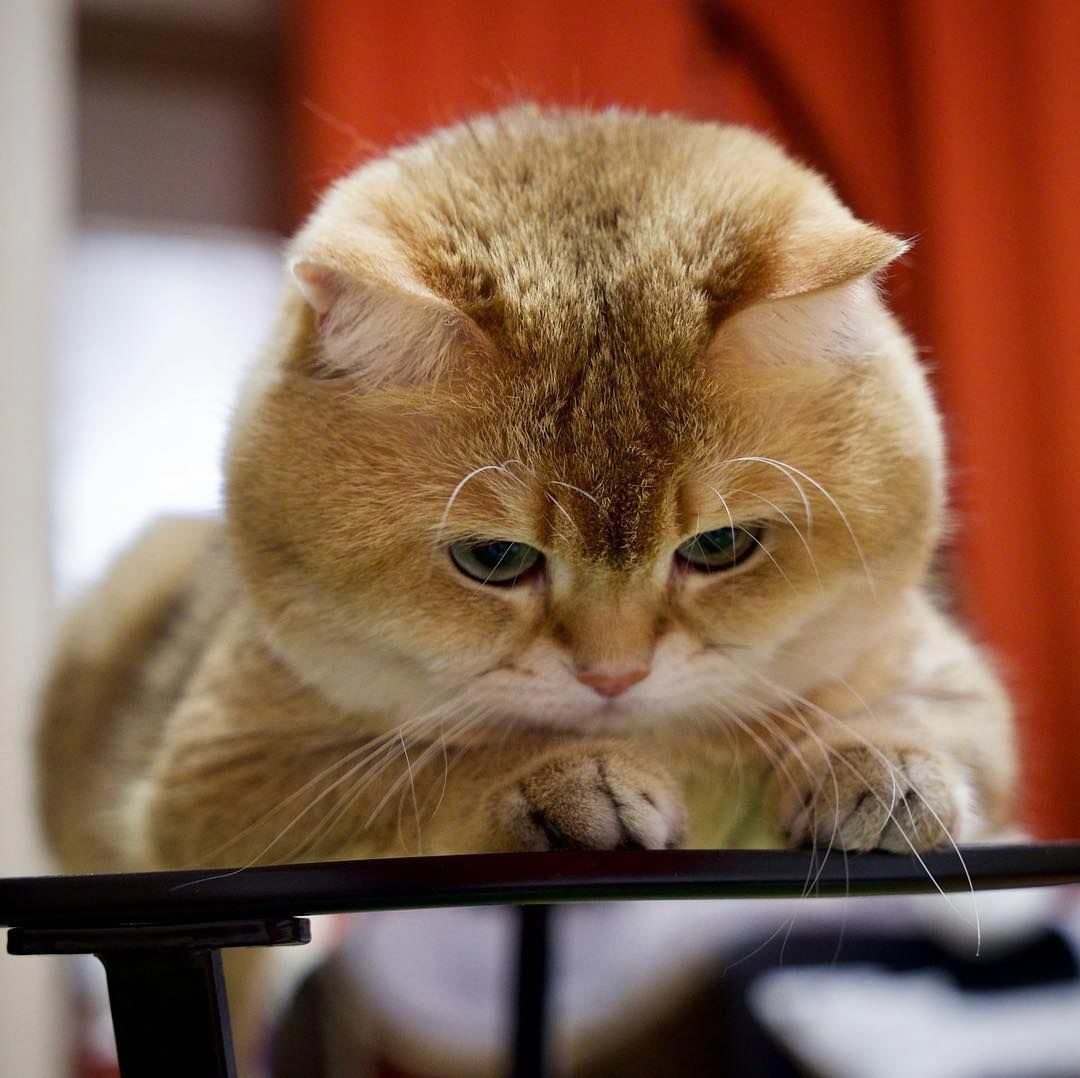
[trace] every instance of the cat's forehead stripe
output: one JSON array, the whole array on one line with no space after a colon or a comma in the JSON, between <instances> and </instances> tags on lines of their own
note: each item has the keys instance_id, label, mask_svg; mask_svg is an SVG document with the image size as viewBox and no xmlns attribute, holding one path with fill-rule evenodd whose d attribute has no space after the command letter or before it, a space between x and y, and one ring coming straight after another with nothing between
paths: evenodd
<instances>
[{"instance_id":1,"label":"cat's forehead stripe","mask_svg":"<svg viewBox=\"0 0 1080 1078\"><path fill-rule=\"evenodd\" d=\"M620 566L648 559L673 525L676 474L702 450L700 432L717 426L699 381L705 351L719 321L764 275L778 210L769 219L746 210L759 193L745 181L745 157L756 154L768 165L774 152L733 129L595 117L566 123L555 114L521 123L512 115L457 129L395 157L395 176L373 200L421 282L473 318L496 347L481 376L488 379L509 439L505 455L535 460L545 473L590 492L573 511L585 553L596 560Z\"/></svg>"}]
</instances>

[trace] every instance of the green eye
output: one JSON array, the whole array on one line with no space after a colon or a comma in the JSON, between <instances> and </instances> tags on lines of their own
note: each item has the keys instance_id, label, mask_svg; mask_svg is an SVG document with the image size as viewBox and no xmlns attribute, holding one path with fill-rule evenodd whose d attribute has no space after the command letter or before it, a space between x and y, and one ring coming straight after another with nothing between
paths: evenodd
<instances>
[{"instance_id":1,"label":"green eye","mask_svg":"<svg viewBox=\"0 0 1080 1078\"><path fill-rule=\"evenodd\" d=\"M450 556L456 567L465 575L484 584L504 586L513 584L543 564L543 556L539 550L526 544L507 540L458 541L449 546Z\"/></svg>"},{"instance_id":2,"label":"green eye","mask_svg":"<svg viewBox=\"0 0 1080 1078\"><path fill-rule=\"evenodd\" d=\"M750 557L760 547L760 539L766 529L761 525L745 525L711 530L691 537L677 548L677 557L690 568L703 572L722 572L732 569Z\"/></svg>"}]
</instances>

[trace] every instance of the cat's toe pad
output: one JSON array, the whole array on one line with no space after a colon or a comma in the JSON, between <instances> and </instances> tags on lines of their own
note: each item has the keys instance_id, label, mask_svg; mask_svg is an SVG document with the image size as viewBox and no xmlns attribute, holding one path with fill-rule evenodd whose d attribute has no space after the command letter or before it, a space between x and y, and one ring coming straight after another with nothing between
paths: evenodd
<instances>
[{"instance_id":1,"label":"cat's toe pad","mask_svg":"<svg viewBox=\"0 0 1080 1078\"><path fill-rule=\"evenodd\" d=\"M781 824L792 846L832 847L856 851L880 849L901 853L940 847L959 840L968 800L967 786L957 767L948 759L914 748L888 750L859 743L843 745L803 745L800 752L787 757L778 779Z\"/></svg>"},{"instance_id":2,"label":"cat's toe pad","mask_svg":"<svg viewBox=\"0 0 1080 1078\"><path fill-rule=\"evenodd\" d=\"M674 848L682 838L686 817L677 789L665 775L622 754L579 752L553 757L509 784L493 800L490 811L503 848L526 850L579 849L651 849Z\"/></svg>"}]
</instances>

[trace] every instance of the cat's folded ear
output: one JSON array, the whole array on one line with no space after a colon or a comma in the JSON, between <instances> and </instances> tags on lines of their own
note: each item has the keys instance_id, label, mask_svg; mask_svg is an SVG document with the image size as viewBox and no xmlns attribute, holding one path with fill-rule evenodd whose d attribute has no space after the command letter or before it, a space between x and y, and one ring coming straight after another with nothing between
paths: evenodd
<instances>
[{"instance_id":1,"label":"cat's folded ear","mask_svg":"<svg viewBox=\"0 0 1080 1078\"><path fill-rule=\"evenodd\" d=\"M861 222L837 204L835 212L808 220L789 232L784 243L777 245L764 284L721 324L709 351L712 358L772 364L823 361L866 361L883 352L894 333L889 316L878 297L874 276L909 248L907 242Z\"/></svg>"},{"instance_id":2,"label":"cat's folded ear","mask_svg":"<svg viewBox=\"0 0 1080 1078\"><path fill-rule=\"evenodd\" d=\"M759 299L766 301L807 294L876 275L909 249L908 242L858 220L838 206L837 212L811 217L790 230L776 252L764 293Z\"/></svg>"},{"instance_id":3,"label":"cat's folded ear","mask_svg":"<svg viewBox=\"0 0 1080 1078\"><path fill-rule=\"evenodd\" d=\"M456 352L481 349L485 341L478 327L461 312L404 273L389 266L358 264L347 268L322 257L299 256L290 263L293 280L314 316L317 334L301 358L306 373L320 379L348 379L364 385L415 385L435 379Z\"/></svg>"}]
</instances>

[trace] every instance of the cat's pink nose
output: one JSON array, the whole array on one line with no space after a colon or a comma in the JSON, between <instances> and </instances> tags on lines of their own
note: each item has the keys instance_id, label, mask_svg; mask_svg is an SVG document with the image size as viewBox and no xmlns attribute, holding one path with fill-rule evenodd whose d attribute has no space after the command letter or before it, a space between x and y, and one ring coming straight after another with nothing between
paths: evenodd
<instances>
[{"instance_id":1,"label":"cat's pink nose","mask_svg":"<svg viewBox=\"0 0 1080 1078\"><path fill-rule=\"evenodd\" d=\"M641 681L649 675L649 668L642 667L618 672L597 672L581 671L576 674L578 680L603 696L614 697L623 693L635 684Z\"/></svg>"}]
</instances>

